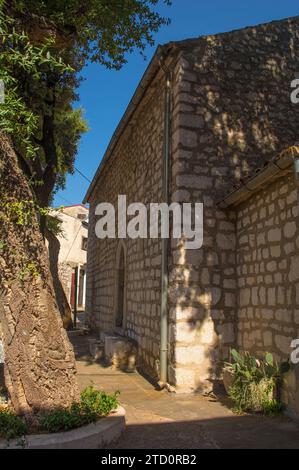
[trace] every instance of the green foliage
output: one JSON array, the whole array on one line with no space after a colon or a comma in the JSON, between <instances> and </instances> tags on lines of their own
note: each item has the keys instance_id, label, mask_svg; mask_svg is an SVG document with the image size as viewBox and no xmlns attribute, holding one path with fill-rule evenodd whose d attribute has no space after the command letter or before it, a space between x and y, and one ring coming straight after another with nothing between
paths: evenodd
<instances>
[{"instance_id":1,"label":"green foliage","mask_svg":"<svg viewBox=\"0 0 299 470\"><path fill-rule=\"evenodd\" d=\"M23 435L27 433L28 429L27 425L22 419L18 417L11 411L7 409L0 409L0 437L7 439L12 439Z\"/></svg>"},{"instance_id":2,"label":"green foliage","mask_svg":"<svg viewBox=\"0 0 299 470\"><path fill-rule=\"evenodd\" d=\"M11 136L25 175L30 182L38 203L42 207L48 206L55 191L64 187L67 173L73 173L78 144L82 134L88 130L81 108L74 109L74 104L78 99L76 90L81 79L79 73L87 62L96 62L110 68L119 69L126 61L126 54L131 52L136 48L143 53L147 44L153 44L153 35L163 25L169 22L153 10L160 0L127 0L123 2L112 0L91 0L85 3L78 0L56 0L52 1L38 0L0 0L0 77L5 83L5 103L0 105L0 128ZM164 0L165 4L170 4L170 0Z\"/></svg>"},{"instance_id":3,"label":"green foliage","mask_svg":"<svg viewBox=\"0 0 299 470\"><path fill-rule=\"evenodd\" d=\"M8 396L7 391L5 387L0 386L0 406L4 404L7 404L8 400ZM0 358L1 360L1 355L3 355L3 353L0 348Z\"/></svg>"},{"instance_id":4,"label":"green foliage","mask_svg":"<svg viewBox=\"0 0 299 470\"><path fill-rule=\"evenodd\" d=\"M36 264L34 261L30 261L26 263L25 263L24 267L20 270L19 274L19 278L22 282L23 281L29 278L33 278L38 277L40 273L39 272L37 268Z\"/></svg>"},{"instance_id":5,"label":"green foliage","mask_svg":"<svg viewBox=\"0 0 299 470\"><path fill-rule=\"evenodd\" d=\"M29 103L29 95L38 89L42 92L44 76L50 71L61 75L74 71L71 67L63 63L60 59L56 59L52 52L54 40L50 38L45 39L45 43L40 46L33 46L24 32L17 32L15 28L15 21L11 18L4 19L0 17L0 78L5 84L5 102L0 104L0 122L1 130L12 136L17 151L26 158L31 160L40 157L39 147L34 139L39 134L40 120L40 111ZM41 106L41 99L36 96L34 100L38 99ZM31 176L38 178L37 174Z\"/></svg>"},{"instance_id":6,"label":"green foliage","mask_svg":"<svg viewBox=\"0 0 299 470\"><path fill-rule=\"evenodd\" d=\"M64 237L64 233L62 227L62 220L57 216L48 214L46 220L46 225L48 229L53 235L58 236Z\"/></svg>"},{"instance_id":7,"label":"green foliage","mask_svg":"<svg viewBox=\"0 0 299 470\"><path fill-rule=\"evenodd\" d=\"M118 391L111 395L107 394L102 391L98 391L93 387L89 385L81 394L81 403L84 409L90 410L94 412L98 415L106 415L117 408L118 404L117 398L119 395Z\"/></svg>"},{"instance_id":8,"label":"green foliage","mask_svg":"<svg viewBox=\"0 0 299 470\"><path fill-rule=\"evenodd\" d=\"M39 419L39 423L40 427L50 433L54 433L59 432L66 431L77 428L86 424L88 424L97 420L97 414L89 410L85 410L81 405L77 403L73 403L68 409L57 409L42 414Z\"/></svg>"},{"instance_id":9,"label":"green foliage","mask_svg":"<svg viewBox=\"0 0 299 470\"><path fill-rule=\"evenodd\" d=\"M49 217L50 208L41 207L33 200L9 201L4 199L0 204L1 213L0 220L14 223L20 226L29 226L37 215L40 216ZM1 243L0 248L1 250Z\"/></svg>"},{"instance_id":10,"label":"green foliage","mask_svg":"<svg viewBox=\"0 0 299 470\"><path fill-rule=\"evenodd\" d=\"M54 46L55 40L50 37L45 37L43 43L36 45L32 44L27 34L17 28L18 22L12 17L0 15L0 78L5 84L5 100L0 105L0 130L10 135L26 176L35 192L41 206L49 205L50 197L55 185L64 186L66 172L73 172L73 163L77 150L77 145L82 133L88 130L81 109L72 109L72 103L76 98L74 87L77 82L75 78L76 70L64 62ZM45 201L41 202L40 187L49 184L49 179L51 181ZM47 119L49 123L47 130L45 123ZM51 148L52 154L47 150Z\"/></svg>"},{"instance_id":11,"label":"green foliage","mask_svg":"<svg viewBox=\"0 0 299 470\"><path fill-rule=\"evenodd\" d=\"M99 63L109 68L119 69L126 61L126 54L136 49L143 53L147 44L154 45L153 34L159 30L161 26L169 24L169 20L161 16L158 12L154 11L160 0L128 0L124 1L110 0L90 0L84 3L80 0L58 0L54 1L36 0L10 0L12 4L12 10L17 14L31 13L46 19L59 27L61 31L65 31L73 40L72 45L80 59L81 64L88 60ZM171 5L171 0L161 0L167 5Z\"/></svg>"},{"instance_id":12,"label":"green foliage","mask_svg":"<svg viewBox=\"0 0 299 470\"><path fill-rule=\"evenodd\" d=\"M266 414L272 414L282 408L281 403L274 398L274 393L281 384L283 374L287 372L290 367L289 363L283 363L279 365L274 359L272 354L266 352L264 360L259 360L247 352L241 353L232 348L231 353L234 362L225 364L225 368L233 374L234 380L232 385L229 390L229 396L234 402L236 411L243 411L247 410L262 411Z\"/></svg>"},{"instance_id":13,"label":"green foliage","mask_svg":"<svg viewBox=\"0 0 299 470\"><path fill-rule=\"evenodd\" d=\"M16 225L19 225L23 226L31 224L32 218L36 216L36 206L33 200L23 200L21 201L2 201L0 205L3 213L2 216L6 221L16 222Z\"/></svg>"},{"instance_id":14,"label":"green foliage","mask_svg":"<svg viewBox=\"0 0 299 470\"><path fill-rule=\"evenodd\" d=\"M105 416L117 409L119 392L110 395L101 391L97 391L94 387L89 386L81 393L80 402L73 402L69 408L63 408L55 409L45 412L40 413L38 417L38 431L53 433L66 431L77 428L96 421L102 416ZM14 412L6 408L0 409L0 438L11 439L30 433L31 429L22 418L18 417ZM34 430L36 433L36 426Z\"/></svg>"},{"instance_id":15,"label":"green foliage","mask_svg":"<svg viewBox=\"0 0 299 470\"><path fill-rule=\"evenodd\" d=\"M42 413L39 419L39 423L40 427L50 433L65 431L76 428L95 421L101 416L107 415L116 409L118 405L117 398L119 394L118 392L112 395L107 394L104 392L98 391L91 386L85 389L81 394L80 403L74 403L67 409L58 409Z\"/></svg>"},{"instance_id":16,"label":"green foliage","mask_svg":"<svg viewBox=\"0 0 299 470\"><path fill-rule=\"evenodd\" d=\"M274 398L275 399L267 399L267 398L262 401L262 409L264 414L268 416L275 416L283 412L284 408L285 408L283 404L278 400Z\"/></svg>"}]
</instances>

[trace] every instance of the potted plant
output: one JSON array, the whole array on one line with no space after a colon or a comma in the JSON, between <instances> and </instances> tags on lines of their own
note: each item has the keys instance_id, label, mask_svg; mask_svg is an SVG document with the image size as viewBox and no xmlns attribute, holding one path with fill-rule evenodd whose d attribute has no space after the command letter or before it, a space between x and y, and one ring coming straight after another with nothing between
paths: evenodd
<instances>
[{"instance_id":1,"label":"potted plant","mask_svg":"<svg viewBox=\"0 0 299 470\"><path fill-rule=\"evenodd\" d=\"M268 414L276 412L282 409L279 392L283 374L289 370L290 366L287 361L279 365L273 358L272 354L266 353L264 359L259 360L248 352L240 353L234 349L231 349L232 362L226 362L224 366L223 375L223 379L224 385L228 394L234 403L236 411L261 411Z\"/></svg>"}]
</instances>

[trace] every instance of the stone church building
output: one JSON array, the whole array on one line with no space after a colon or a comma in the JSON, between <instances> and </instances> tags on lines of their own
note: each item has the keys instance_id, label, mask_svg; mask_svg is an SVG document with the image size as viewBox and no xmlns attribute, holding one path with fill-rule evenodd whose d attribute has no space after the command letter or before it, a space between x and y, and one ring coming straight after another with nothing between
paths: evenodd
<instances>
[{"instance_id":1,"label":"stone church building","mask_svg":"<svg viewBox=\"0 0 299 470\"><path fill-rule=\"evenodd\" d=\"M229 357L229 351L232 346L260 355L266 351L273 352L278 360L289 359L292 339L299 338L299 228L298 191L294 162L299 156L296 145L299 141L299 105L291 101L291 84L299 72L299 16L227 33L170 43L158 48L112 138L85 198L90 205L87 272L87 316L90 327L102 338L110 334L118 334L136 343L138 366L151 377L171 385L179 392L200 392L210 389L214 381L221 376L221 361ZM98 219L94 209L100 202L110 202L117 208L117 195L127 195L127 203L175 202L202 202L204 206L204 239L202 248L194 250L185 249L185 239L100 239L96 237L95 226ZM286 378L284 397L291 412L299 413L299 366L294 366Z\"/></svg>"}]
</instances>

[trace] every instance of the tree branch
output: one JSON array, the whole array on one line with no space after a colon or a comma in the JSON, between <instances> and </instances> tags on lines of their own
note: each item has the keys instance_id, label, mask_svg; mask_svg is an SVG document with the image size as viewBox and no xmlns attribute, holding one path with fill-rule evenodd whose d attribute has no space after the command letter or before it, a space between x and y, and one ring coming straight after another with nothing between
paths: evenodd
<instances>
[{"instance_id":1,"label":"tree branch","mask_svg":"<svg viewBox=\"0 0 299 470\"><path fill-rule=\"evenodd\" d=\"M28 178L32 178L33 174L29 164L28 163L24 157L16 150L15 150L18 160L20 166L22 170Z\"/></svg>"}]
</instances>

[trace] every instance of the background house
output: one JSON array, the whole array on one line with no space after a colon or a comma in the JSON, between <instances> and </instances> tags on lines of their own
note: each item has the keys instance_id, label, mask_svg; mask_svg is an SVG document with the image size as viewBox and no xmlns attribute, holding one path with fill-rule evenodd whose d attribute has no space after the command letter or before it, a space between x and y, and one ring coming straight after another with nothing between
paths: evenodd
<instances>
[{"instance_id":1,"label":"background house","mask_svg":"<svg viewBox=\"0 0 299 470\"><path fill-rule=\"evenodd\" d=\"M299 43L298 27L298 17L227 33L167 44L157 50L114 134L85 199L90 205L88 252L87 313L89 325L102 337L115 331L138 343L138 365L153 378L159 378L160 371L162 284L162 243L160 239L97 239L95 233L95 207L100 201L111 202L116 208L118 194L126 194L128 202L165 202L163 156L169 147L169 202L204 202L204 244L200 250L185 250L184 240L170 240L167 253L167 320L168 324L167 351L167 381L181 392L209 390L221 371L220 362L228 357L230 347L236 346L258 352L266 350L274 353L279 360L288 359L290 338L298 338L296 319L299 306L299 284L294 269L299 237L297 194L290 158L288 176L282 171L280 181L272 182L267 189L256 194L232 211L226 198L228 192L242 188L247 180L266 163L276 168L278 155L298 141L299 107L290 101L291 83L299 69L298 51ZM287 399L293 412L299 412L299 387L298 370L288 377ZM166 104L170 93L171 109Z\"/></svg>"},{"instance_id":2,"label":"background house","mask_svg":"<svg viewBox=\"0 0 299 470\"><path fill-rule=\"evenodd\" d=\"M58 263L59 276L68 300L73 310L76 302L78 310L85 310L86 282L86 262L87 248L88 226L88 208L80 204L67 206L52 213L61 220L61 233L58 237L60 244Z\"/></svg>"}]
</instances>

